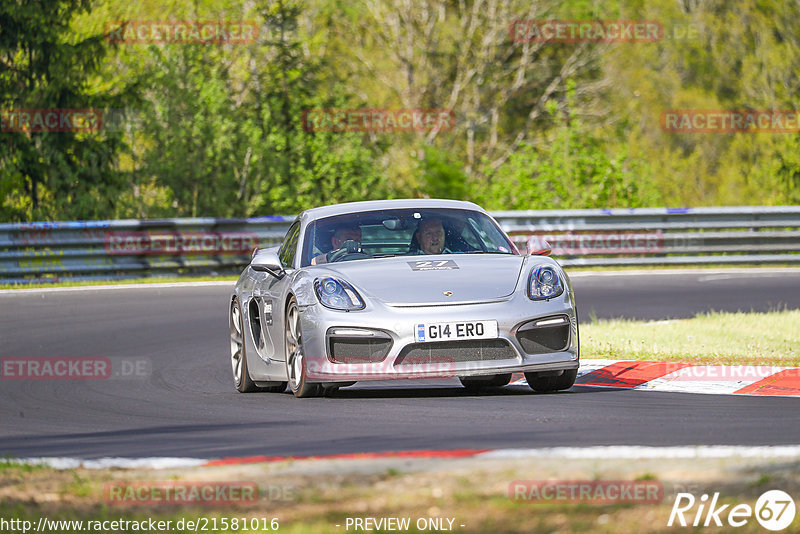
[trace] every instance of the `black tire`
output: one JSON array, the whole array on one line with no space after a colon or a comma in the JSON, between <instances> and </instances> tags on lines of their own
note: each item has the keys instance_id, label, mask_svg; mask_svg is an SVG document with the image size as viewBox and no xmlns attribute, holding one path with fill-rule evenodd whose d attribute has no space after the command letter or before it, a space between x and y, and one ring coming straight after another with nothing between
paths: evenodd
<instances>
[{"instance_id":1,"label":"black tire","mask_svg":"<svg viewBox=\"0 0 800 534\"><path fill-rule=\"evenodd\" d=\"M321 396L329 396L333 395L341 389L339 388L348 387L353 385L357 382L353 381L351 382L342 382L322 384Z\"/></svg>"},{"instance_id":2,"label":"black tire","mask_svg":"<svg viewBox=\"0 0 800 534\"><path fill-rule=\"evenodd\" d=\"M512 373L506 373L497 375L474 377L461 377L459 378L462 384L462 386L471 391L477 391L482 389L495 388L506 386L510 381L512 377Z\"/></svg>"},{"instance_id":3,"label":"black tire","mask_svg":"<svg viewBox=\"0 0 800 534\"><path fill-rule=\"evenodd\" d=\"M249 393L263 391L252 380L248 372L244 336L243 317L238 298L234 298L231 303L229 319L231 354L231 363L235 389L241 393Z\"/></svg>"},{"instance_id":4,"label":"black tire","mask_svg":"<svg viewBox=\"0 0 800 534\"><path fill-rule=\"evenodd\" d=\"M322 388L320 395L326 397L334 395L339 391L339 387L338 386L334 386L332 387Z\"/></svg>"},{"instance_id":5,"label":"black tire","mask_svg":"<svg viewBox=\"0 0 800 534\"><path fill-rule=\"evenodd\" d=\"M285 322L285 361L289 388L296 397L303 398L319 396L323 391L321 384L307 382L307 369L303 350L302 335L299 317L299 310L295 298L291 297L286 309Z\"/></svg>"},{"instance_id":6,"label":"black tire","mask_svg":"<svg viewBox=\"0 0 800 534\"><path fill-rule=\"evenodd\" d=\"M536 392L545 393L566 390L570 389L574 384L577 376L577 368L570 370L564 370L562 374L555 376L539 376L538 373L525 373L526 380L531 388Z\"/></svg>"}]
</instances>

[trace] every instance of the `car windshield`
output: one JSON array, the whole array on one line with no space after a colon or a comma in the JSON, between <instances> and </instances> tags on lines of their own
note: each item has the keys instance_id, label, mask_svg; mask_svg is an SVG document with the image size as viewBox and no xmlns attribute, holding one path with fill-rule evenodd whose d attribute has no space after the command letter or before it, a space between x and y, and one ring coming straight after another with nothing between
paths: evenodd
<instances>
[{"instance_id":1,"label":"car windshield","mask_svg":"<svg viewBox=\"0 0 800 534\"><path fill-rule=\"evenodd\" d=\"M307 226L302 257L302 266L311 265L313 259L325 254L334 261L343 261L403 255L448 254L474 254L479 253L502 254L518 254L517 250L504 233L489 216L477 211L458 209L417 209L380 210L354 213L318 219ZM354 241L359 247L356 251L351 248L337 255L332 252L343 249L345 241Z\"/></svg>"}]
</instances>

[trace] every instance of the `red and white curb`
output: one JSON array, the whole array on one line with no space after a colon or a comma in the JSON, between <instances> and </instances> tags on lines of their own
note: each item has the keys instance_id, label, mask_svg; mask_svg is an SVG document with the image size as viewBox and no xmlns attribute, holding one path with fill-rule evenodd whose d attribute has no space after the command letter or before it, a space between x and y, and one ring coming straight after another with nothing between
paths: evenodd
<instances>
[{"instance_id":1,"label":"red and white curb","mask_svg":"<svg viewBox=\"0 0 800 534\"><path fill-rule=\"evenodd\" d=\"M644 446L611 446L563 447L520 449L469 449L394 451L367 453L356 453L314 456L259 456L210 459L157 457L145 458L123 458L113 457L94 459L66 458L62 457L9 459L8 462L33 465L43 465L58 469L166 469L227 466L264 463L333 460L353 461L397 459L510 459L533 458L590 459L606 460L623 459L717 459L733 458L772 459L800 458L800 445L774 446L740 446L711 445L707 446L676 446L666 447Z\"/></svg>"},{"instance_id":2,"label":"red and white curb","mask_svg":"<svg viewBox=\"0 0 800 534\"><path fill-rule=\"evenodd\" d=\"M776 396L800 396L800 368L794 367L764 366L740 366L702 365L674 362L637 361L586 359L581 361L576 385L672 392Z\"/></svg>"}]
</instances>

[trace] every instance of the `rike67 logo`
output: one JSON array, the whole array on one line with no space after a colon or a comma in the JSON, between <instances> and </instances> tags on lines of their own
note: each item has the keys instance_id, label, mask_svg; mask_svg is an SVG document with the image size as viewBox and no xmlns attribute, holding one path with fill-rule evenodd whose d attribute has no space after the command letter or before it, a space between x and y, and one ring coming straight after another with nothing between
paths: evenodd
<instances>
[{"instance_id":1,"label":"rike67 logo","mask_svg":"<svg viewBox=\"0 0 800 534\"><path fill-rule=\"evenodd\" d=\"M719 493L715 492L710 499L708 494L703 494L698 500L692 493L677 493L667 526L720 527L726 526L733 527L741 527L745 525L754 517L759 524L764 528L771 531L779 531L788 527L794 520L796 511L795 504L791 496L780 490L769 490L760 496L753 507L747 504L738 504L734 506L727 504L719 504Z\"/></svg>"}]
</instances>

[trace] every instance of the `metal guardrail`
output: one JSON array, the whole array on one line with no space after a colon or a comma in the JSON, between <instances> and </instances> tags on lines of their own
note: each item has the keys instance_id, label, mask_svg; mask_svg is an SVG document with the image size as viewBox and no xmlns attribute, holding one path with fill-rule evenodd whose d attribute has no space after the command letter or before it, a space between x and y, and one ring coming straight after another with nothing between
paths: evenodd
<instances>
[{"instance_id":1,"label":"metal guardrail","mask_svg":"<svg viewBox=\"0 0 800 534\"><path fill-rule=\"evenodd\" d=\"M567 266L673 265L678 264L800 263L800 206L780 207L656 208L593 210L505 211L491 213L517 243L524 247L531 235L543 236L552 245L554 257ZM0 224L0 281L15 283L47 280L138 277L144 275L164 274L236 272L247 263L253 246L268 246L280 242L294 216L270 216L242 219L192 218L186 219L21 223Z\"/></svg>"},{"instance_id":2,"label":"metal guardrail","mask_svg":"<svg viewBox=\"0 0 800 534\"><path fill-rule=\"evenodd\" d=\"M243 219L189 218L180 219L21 223L0 224L0 282L19 283L38 281L135 278L147 275L195 273L231 273L247 264L254 246L267 246L279 243L295 216L269 216Z\"/></svg>"},{"instance_id":3,"label":"metal guardrail","mask_svg":"<svg viewBox=\"0 0 800 534\"><path fill-rule=\"evenodd\" d=\"M519 241L519 236L534 234L544 237L553 247L553 255L565 266L688 265L723 264L800 263L800 205L774 207L653 208L585 210L493 212L504 229Z\"/></svg>"}]
</instances>

